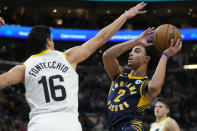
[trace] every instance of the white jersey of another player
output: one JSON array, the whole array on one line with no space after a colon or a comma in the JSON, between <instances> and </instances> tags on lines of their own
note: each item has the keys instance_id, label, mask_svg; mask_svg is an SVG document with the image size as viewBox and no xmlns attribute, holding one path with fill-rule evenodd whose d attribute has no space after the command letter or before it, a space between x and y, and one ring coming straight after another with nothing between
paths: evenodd
<instances>
[{"instance_id":1,"label":"white jersey of another player","mask_svg":"<svg viewBox=\"0 0 197 131\"><path fill-rule=\"evenodd\" d=\"M58 119L62 121L67 120L63 123L68 123L69 119L71 120L74 116L74 121L76 120L78 123L78 74L74 70L71 65L67 62L65 54L61 52L53 50L46 50L36 55L32 55L24 64L26 66L25 75L26 98L31 110L30 115L30 120L36 121L42 118L52 119L49 121L57 120L58 123ZM32 121L30 121L28 128L32 125ZM66 113L66 116L62 115ZM50 123L53 124L55 123Z\"/></svg>"},{"instance_id":2,"label":"white jersey of another player","mask_svg":"<svg viewBox=\"0 0 197 131\"><path fill-rule=\"evenodd\" d=\"M151 126L150 131L164 131L164 128L167 120L171 118L168 117L163 120L157 123L158 122L154 122Z\"/></svg>"}]
</instances>

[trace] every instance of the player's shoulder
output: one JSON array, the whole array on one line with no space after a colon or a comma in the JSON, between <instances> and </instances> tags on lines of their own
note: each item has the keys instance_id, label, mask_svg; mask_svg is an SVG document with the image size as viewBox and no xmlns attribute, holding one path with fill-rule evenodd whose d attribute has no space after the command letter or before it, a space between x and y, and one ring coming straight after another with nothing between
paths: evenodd
<instances>
[{"instance_id":1,"label":"player's shoulder","mask_svg":"<svg viewBox=\"0 0 197 131\"><path fill-rule=\"evenodd\" d=\"M173 118L169 117L167 117L166 122L176 122Z\"/></svg>"},{"instance_id":2,"label":"player's shoulder","mask_svg":"<svg viewBox=\"0 0 197 131\"><path fill-rule=\"evenodd\" d=\"M114 79L113 81L115 82L118 81L118 80L123 78L124 77L128 77L128 73L122 72L118 74L117 74Z\"/></svg>"},{"instance_id":3,"label":"player's shoulder","mask_svg":"<svg viewBox=\"0 0 197 131\"><path fill-rule=\"evenodd\" d=\"M176 120L170 117L168 117L166 121L166 126L170 125L169 126L176 124L177 124Z\"/></svg>"},{"instance_id":4,"label":"player's shoulder","mask_svg":"<svg viewBox=\"0 0 197 131\"><path fill-rule=\"evenodd\" d=\"M153 127L154 126L156 122L154 122L150 124L150 127Z\"/></svg>"}]
</instances>

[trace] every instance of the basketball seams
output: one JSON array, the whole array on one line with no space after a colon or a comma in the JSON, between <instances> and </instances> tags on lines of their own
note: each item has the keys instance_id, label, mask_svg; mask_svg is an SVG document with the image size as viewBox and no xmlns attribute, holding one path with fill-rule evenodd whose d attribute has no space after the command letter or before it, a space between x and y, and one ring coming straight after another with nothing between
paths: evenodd
<instances>
[{"instance_id":1,"label":"basketball seams","mask_svg":"<svg viewBox=\"0 0 197 131\"><path fill-rule=\"evenodd\" d=\"M161 51L161 48L157 45L159 45L158 38L157 40L158 36L157 34L158 30L155 30L153 37L153 43L155 43L154 46L157 50Z\"/></svg>"},{"instance_id":2,"label":"basketball seams","mask_svg":"<svg viewBox=\"0 0 197 131\"><path fill-rule=\"evenodd\" d=\"M167 24L168 26L166 30L166 34L165 43L161 46L163 46L163 50L164 48L165 50L166 40L168 37L169 24Z\"/></svg>"},{"instance_id":3,"label":"basketball seams","mask_svg":"<svg viewBox=\"0 0 197 131\"><path fill-rule=\"evenodd\" d=\"M156 49L157 47L159 51L160 50L161 52L161 49L158 45L157 43ZM157 32L156 35L156 41L158 44L157 37Z\"/></svg>"},{"instance_id":4,"label":"basketball seams","mask_svg":"<svg viewBox=\"0 0 197 131\"><path fill-rule=\"evenodd\" d=\"M176 37L175 35L176 39L175 44L177 42L178 36L178 29L176 27Z\"/></svg>"}]
</instances>

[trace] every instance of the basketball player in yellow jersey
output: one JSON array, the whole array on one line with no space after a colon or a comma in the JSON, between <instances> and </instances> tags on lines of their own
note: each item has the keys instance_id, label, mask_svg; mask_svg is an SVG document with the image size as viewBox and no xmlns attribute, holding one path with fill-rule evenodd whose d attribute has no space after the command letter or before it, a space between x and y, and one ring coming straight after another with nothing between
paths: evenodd
<instances>
[{"instance_id":1,"label":"basketball player in yellow jersey","mask_svg":"<svg viewBox=\"0 0 197 131\"><path fill-rule=\"evenodd\" d=\"M169 107L169 103L168 102L165 98L161 97L157 99L157 101L155 105L154 112L156 118L156 122L155 122L152 124L151 125L150 131L180 131L180 129L176 121L173 119L169 117L168 116L169 111L170 111Z\"/></svg>"},{"instance_id":2,"label":"basketball player in yellow jersey","mask_svg":"<svg viewBox=\"0 0 197 131\"><path fill-rule=\"evenodd\" d=\"M85 60L100 47L104 45L121 27L127 20L139 14L143 14L147 11L143 11L143 9L147 4L142 2L124 13L117 19L112 23L101 30L97 35L80 46L74 47L64 52L60 52L55 50L53 41L50 35L50 31L48 27L44 26L36 26L29 32L27 40L32 47L35 54L28 58L24 63L24 65L19 65L13 68L6 73L0 75L0 89L17 83L24 82L26 90L26 98L31 110L30 115L30 121L28 125L28 131L81 131L82 129L80 124L78 120L78 75L76 71L77 64ZM0 24L4 24L2 17Z\"/></svg>"},{"instance_id":3,"label":"basketball player in yellow jersey","mask_svg":"<svg viewBox=\"0 0 197 131\"><path fill-rule=\"evenodd\" d=\"M182 42L178 39L175 45L173 45L173 39L169 48L165 50L161 57L154 74L151 80L146 76L148 64L151 58L150 55L151 53L148 46L153 44L147 43L147 39L151 37L150 35L154 32L154 28L149 28L140 35L140 36L135 39L115 45L104 52L103 57L103 61L105 70L112 81L111 88L107 100L107 114L108 128L112 131L143 131L142 114L147 107L151 100L159 94L165 77L166 67L167 62L169 57L174 55L181 50ZM119 63L117 58L122 54L127 51L132 48L133 48L129 54L128 61L128 65L130 68L130 73L125 73Z\"/></svg>"}]
</instances>

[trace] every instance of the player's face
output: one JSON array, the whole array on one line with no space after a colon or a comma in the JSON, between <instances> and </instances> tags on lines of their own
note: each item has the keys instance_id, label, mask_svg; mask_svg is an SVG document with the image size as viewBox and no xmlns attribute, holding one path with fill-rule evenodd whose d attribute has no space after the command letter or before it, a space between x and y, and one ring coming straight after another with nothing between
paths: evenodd
<instances>
[{"instance_id":1,"label":"player's face","mask_svg":"<svg viewBox=\"0 0 197 131\"><path fill-rule=\"evenodd\" d=\"M161 102L157 102L155 105L155 107L154 112L156 117L160 117L167 116L167 115L169 111L169 110L164 103Z\"/></svg>"},{"instance_id":2,"label":"player's face","mask_svg":"<svg viewBox=\"0 0 197 131\"><path fill-rule=\"evenodd\" d=\"M128 65L131 69L135 69L139 67L140 65L144 64L145 60L144 62L146 54L145 52L145 48L142 46L136 46L136 48L135 46L129 54L128 61Z\"/></svg>"}]
</instances>

